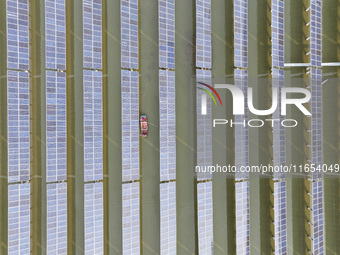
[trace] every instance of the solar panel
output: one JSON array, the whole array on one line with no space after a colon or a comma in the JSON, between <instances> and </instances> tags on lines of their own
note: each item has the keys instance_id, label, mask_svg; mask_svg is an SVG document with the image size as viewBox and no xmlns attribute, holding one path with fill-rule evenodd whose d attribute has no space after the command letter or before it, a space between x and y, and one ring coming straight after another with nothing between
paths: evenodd
<instances>
[{"instance_id":1,"label":"solar panel","mask_svg":"<svg viewBox=\"0 0 340 255\"><path fill-rule=\"evenodd\" d=\"M46 52L46 68L66 70L66 37L65 30L66 32L65 15L65 0L45 0L45 22Z\"/></svg>"},{"instance_id":2,"label":"solar panel","mask_svg":"<svg viewBox=\"0 0 340 255\"><path fill-rule=\"evenodd\" d=\"M235 184L236 192L235 190L236 196L236 246L237 254L250 254L249 238L249 185L249 181L245 181L243 182L239 182Z\"/></svg>"},{"instance_id":3,"label":"solar panel","mask_svg":"<svg viewBox=\"0 0 340 255\"><path fill-rule=\"evenodd\" d=\"M133 183L129 183L123 184L122 198L123 208L123 233L122 231L123 239L123 254L136 254L136 255L140 254L140 216L139 209L140 205L139 196L139 182L135 182Z\"/></svg>"},{"instance_id":4,"label":"solar panel","mask_svg":"<svg viewBox=\"0 0 340 255\"><path fill-rule=\"evenodd\" d=\"M121 3L121 45L122 49L121 53L122 55L121 64L123 68L138 69L138 0L122 0Z\"/></svg>"},{"instance_id":5,"label":"solar panel","mask_svg":"<svg viewBox=\"0 0 340 255\"><path fill-rule=\"evenodd\" d=\"M175 67L175 0L160 0L159 3L159 67L174 69Z\"/></svg>"},{"instance_id":6,"label":"solar panel","mask_svg":"<svg viewBox=\"0 0 340 255\"><path fill-rule=\"evenodd\" d=\"M19 71L7 71L8 95L8 182L28 181L30 178L30 130L29 117L30 119L29 110L29 78L28 73Z\"/></svg>"},{"instance_id":7,"label":"solar panel","mask_svg":"<svg viewBox=\"0 0 340 255\"><path fill-rule=\"evenodd\" d=\"M175 122L175 72L166 70L159 70L159 77L160 81L159 84L160 116L160 165L161 169L160 176L160 180L164 181L176 179L176 145Z\"/></svg>"},{"instance_id":8,"label":"solar panel","mask_svg":"<svg viewBox=\"0 0 340 255\"><path fill-rule=\"evenodd\" d=\"M14 184L8 186L8 254L30 254L30 186L29 182L24 184Z\"/></svg>"},{"instance_id":9,"label":"solar panel","mask_svg":"<svg viewBox=\"0 0 340 255\"><path fill-rule=\"evenodd\" d=\"M47 159L46 164L46 178L47 182L61 181L66 180L66 146L67 148L66 139L66 73L51 71L47 71L46 74L46 142L46 155Z\"/></svg>"},{"instance_id":10,"label":"solar panel","mask_svg":"<svg viewBox=\"0 0 340 255\"><path fill-rule=\"evenodd\" d=\"M47 254L67 254L67 183L54 183L47 185Z\"/></svg>"},{"instance_id":11,"label":"solar panel","mask_svg":"<svg viewBox=\"0 0 340 255\"><path fill-rule=\"evenodd\" d=\"M23 0L19 1L13 0L7 0L6 4L7 6L7 62L8 68L18 69L23 70L29 70L29 11L28 0Z\"/></svg>"},{"instance_id":12,"label":"solar panel","mask_svg":"<svg viewBox=\"0 0 340 255\"><path fill-rule=\"evenodd\" d=\"M213 254L213 213L212 190L212 182L206 182L202 183L197 183L197 194L198 212L197 210L198 216L198 228L199 250L199 254Z\"/></svg>"},{"instance_id":13,"label":"solar panel","mask_svg":"<svg viewBox=\"0 0 340 255\"><path fill-rule=\"evenodd\" d=\"M123 163L122 177L123 181L130 181L139 179L139 88L139 84L138 80L139 74L138 72L122 70L122 138L122 165Z\"/></svg>"},{"instance_id":14,"label":"solar panel","mask_svg":"<svg viewBox=\"0 0 340 255\"><path fill-rule=\"evenodd\" d=\"M311 92L312 96L311 103L311 111L312 115L311 120L311 162L317 166L323 164L322 153L322 74L321 66L322 58L322 44L321 40L322 36L322 25L321 21L322 15L322 0L311 0L310 5L310 60L312 68L311 69ZM312 241L314 254L324 254L324 239L323 230L324 226L323 221L323 183L320 179L322 176L322 172L316 171L310 175L314 181L311 185L312 189L312 205L313 209L312 214L312 223L313 223L311 235L313 239Z\"/></svg>"},{"instance_id":15,"label":"solar panel","mask_svg":"<svg viewBox=\"0 0 340 255\"><path fill-rule=\"evenodd\" d=\"M85 181L103 180L103 158L102 154L103 150L103 137L102 114L102 73L97 71L84 70L84 74L83 78L84 84L84 168L84 177Z\"/></svg>"},{"instance_id":16,"label":"solar panel","mask_svg":"<svg viewBox=\"0 0 340 255\"><path fill-rule=\"evenodd\" d=\"M211 68L211 14L210 16L211 10L211 0L197 0L196 3L196 67Z\"/></svg>"},{"instance_id":17,"label":"solar panel","mask_svg":"<svg viewBox=\"0 0 340 255\"><path fill-rule=\"evenodd\" d=\"M101 17L102 11L101 0L83 0L83 59L83 63L85 68L98 69L102 69L102 26Z\"/></svg>"},{"instance_id":18,"label":"solar panel","mask_svg":"<svg viewBox=\"0 0 340 255\"><path fill-rule=\"evenodd\" d=\"M160 184L160 229L161 237L160 235L161 249L161 254L164 255L172 254L176 255L176 182L171 182L165 183Z\"/></svg>"},{"instance_id":19,"label":"solar panel","mask_svg":"<svg viewBox=\"0 0 340 255\"><path fill-rule=\"evenodd\" d=\"M103 182L98 182L96 183L89 183L85 184L84 190L85 194L84 200L85 206L84 210L85 210L84 218L85 224L85 254L89 255L92 254L103 254L104 245L103 222Z\"/></svg>"}]
</instances>

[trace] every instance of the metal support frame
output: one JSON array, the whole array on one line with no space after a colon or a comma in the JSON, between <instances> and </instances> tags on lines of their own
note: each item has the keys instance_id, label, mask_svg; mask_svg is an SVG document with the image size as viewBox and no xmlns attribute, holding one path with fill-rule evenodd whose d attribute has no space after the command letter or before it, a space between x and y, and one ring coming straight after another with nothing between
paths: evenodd
<instances>
[{"instance_id":1,"label":"metal support frame","mask_svg":"<svg viewBox=\"0 0 340 255\"><path fill-rule=\"evenodd\" d=\"M0 255L8 255L7 247L8 249L8 131L7 133L8 125L8 118L7 95L7 31L6 0L0 0L0 46L2 50L1 54L0 63L0 209Z\"/></svg>"},{"instance_id":2,"label":"metal support frame","mask_svg":"<svg viewBox=\"0 0 340 255\"><path fill-rule=\"evenodd\" d=\"M307 254L311 249L311 241L308 237L311 233L311 226L307 223L312 213L306 208L310 206L310 196L307 194L310 190L310 183L304 178L298 177L291 174L287 174L286 185L287 213L287 252L290 254ZM306 25L309 21L309 14L306 10L309 5L306 0L302 1L287 0L285 3L285 61L289 63L309 63L309 56L305 54L309 51L309 42L306 40L309 36L309 30ZM309 142L309 136L307 132L309 128L309 121L299 110L291 108L288 112L287 118L292 118L298 121L299 125L293 129L286 130L287 143L286 144L286 164L302 165L306 163L309 156L309 152L307 146ZM297 67L285 71L285 86L302 87L307 85L300 82L294 82L293 78L308 78L305 67Z\"/></svg>"},{"instance_id":3,"label":"metal support frame","mask_svg":"<svg viewBox=\"0 0 340 255\"><path fill-rule=\"evenodd\" d=\"M30 149L30 161L31 216L31 252L34 254L46 254L47 242L46 244L47 234L47 229L46 172L46 80L45 57L45 2L41 1L29 0L30 10L30 97L30 140L31 144Z\"/></svg>"},{"instance_id":4,"label":"metal support frame","mask_svg":"<svg viewBox=\"0 0 340 255\"><path fill-rule=\"evenodd\" d=\"M323 87L322 94L323 138L323 163L330 165L335 164L340 162L340 150L339 133L340 111L339 104L340 100L339 77L340 72L339 65L333 65L333 67L323 67L323 75L325 79L329 79ZM324 187L324 226L325 254L329 255L340 254L340 221L338 216L340 209L340 182L339 175L335 176L331 176L325 175L323 183ZM339 33L340 23L338 14L340 7L338 0L324 0L322 3L322 31L323 35L322 50L323 62L333 62L340 63L339 51L340 40Z\"/></svg>"},{"instance_id":5,"label":"metal support frame","mask_svg":"<svg viewBox=\"0 0 340 255\"><path fill-rule=\"evenodd\" d=\"M254 93L253 100L255 108L260 109L269 109L271 104L271 86L269 81L271 69L271 26L270 22L271 18L271 1L266 0L248 1L248 48L252 50L248 50L248 86L253 88ZM250 173L249 178L249 200L250 220L250 254L271 254L275 250L274 235L274 202L273 189L274 185L271 176L262 177L259 173ZM273 159L272 136L271 127L268 125L260 128L249 128L249 165L264 165L273 164L272 159ZM249 112L249 118L255 117L260 118L259 116L255 116ZM261 119L267 119L264 115Z\"/></svg>"},{"instance_id":6,"label":"metal support frame","mask_svg":"<svg viewBox=\"0 0 340 255\"><path fill-rule=\"evenodd\" d=\"M160 124L159 115L159 57L158 34L158 0L139 0L139 64L140 110L140 114L146 114L148 119L148 136L144 138L140 136L140 167L141 179L140 194L141 200L140 204L141 208L141 254L160 254L160 160L160 132L159 128Z\"/></svg>"},{"instance_id":7,"label":"metal support frame","mask_svg":"<svg viewBox=\"0 0 340 255\"><path fill-rule=\"evenodd\" d=\"M236 254L236 232L235 197L235 185L234 176L226 176L225 174L215 173L212 180L213 192L213 226L214 254ZM234 63L233 58L234 54L233 45L234 41L233 20L233 1L216 0L211 2L211 22L212 44L212 77L214 83L219 82L224 83L228 77L232 79L234 71ZM234 128L227 127L225 128L212 128L212 149L213 165L218 164L222 166L235 163L235 141ZM218 118L233 119L232 112L226 109L232 109L232 98L230 93L220 93L224 107L212 107L212 118Z\"/></svg>"},{"instance_id":8,"label":"metal support frame","mask_svg":"<svg viewBox=\"0 0 340 255\"><path fill-rule=\"evenodd\" d=\"M196 129L196 95L195 72L195 59L196 55L195 51L196 39L196 21L195 0L187 0L185 1L176 1L175 8L175 46L175 64L176 68L175 77L176 138L176 199L177 247L177 254L198 254L197 211L197 192L196 179L194 172L197 160L197 153L196 148L197 144Z\"/></svg>"},{"instance_id":9,"label":"metal support frame","mask_svg":"<svg viewBox=\"0 0 340 255\"><path fill-rule=\"evenodd\" d=\"M122 254L122 135L121 88L121 17L120 0L102 0L102 50L103 82L103 162L104 220L104 254L108 254L117 255Z\"/></svg>"},{"instance_id":10,"label":"metal support frame","mask_svg":"<svg viewBox=\"0 0 340 255\"><path fill-rule=\"evenodd\" d=\"M66 99L67 109L66 113L67 127L67 214L67 236L68 254L76 255L84 254L84 171L84 139L83 94L83 19L82 15L83 11L82 1L66 0L65 4L66 8L66 72L67 76L66 85Z\"/></svg>"}]
</instances>

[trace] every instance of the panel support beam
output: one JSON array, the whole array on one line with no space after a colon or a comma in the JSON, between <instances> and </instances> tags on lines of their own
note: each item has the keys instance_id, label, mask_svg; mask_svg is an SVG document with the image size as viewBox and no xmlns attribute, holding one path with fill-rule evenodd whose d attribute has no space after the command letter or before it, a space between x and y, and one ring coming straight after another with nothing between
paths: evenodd
<instances>
[{"instance_id":1,"label":"panel support beam","mask_svg":"<svg viewBox=\"0 0 340 255\"><path fill-rule=\"evenodd\" d=\"M175 65L176 69L175 76L176 139L176 199L177 247L177 254L198 254L197 212L197 192L196 179L194 172L197 160L197 153L196 106L195 61L196 53L195 54L196 36L196 12L195 7L196 2L192 0L176 1L175 8Z\"/></svg>"},{"instance_id":2,"label":"panel support beam","mask_svg":"<svg viewBox=\"0 0 340 255\"><path fill-rule=\"evenodd\" d=\"M323 86L322 90L323 142L323 163L330 165L335 164L340 162L340 141L339 128L340 116L339 114L340 110L339 106L340 100L339 78L340 70L339 66L327 67L323 67L323 77L328 80ZM325 254L328 255L340 254L340 220L338 216L340 209L340 181L339 176L329 176L325 174L323 183L324 187L324 238ZM340 9L339 1L335 0L324 0L322 3L322 31L323 35L322 40L322 58L323 62L333 62L337 63L340 61L339 52L340 39L339 35L340 23L338 13Z\"/></svg>"},{"instance_id":3,"label":"panel support beam","mask_svg":"<svg viewBox=\"0 0 340 255\"><path fill-rule=\"evenodd\" d=\"M2 49L0 61L0 209L1 207L0 214L0 255L8 255L7 247L8 249L8 119L7 96L7 34L6 5L6 0L0 0L0 48Z\"/></svg>"},{"instance_id":4,"label":"panel support beam","mask_svg":"<svg viewBox=\"0 0 340 255\"><path fill-rule=\"evenodd\" d=\"M102 3L102 42L103 89L103 156L104 214L104 254L111 255L118 255L122 254L122 134L121 88L121 25L120 0L103 0Z\"/></svg>"},{"instance_id":5,"label":"panel support beam","mask_svg":"<svg viewBox=\"0 0 340 255\"><path fill-rule=\"evenodd\" d=\"M140 190L141 196L141 254L160 254L160 149L160 132L159 128L160 124L159 113L159 57L158 34L158 0L140 0L139 11L139 39L140 45L139 52L140 84L140 114L146 114L148 119L148 135L146 138L140 137L140 162L141 184Z\"/></svg>"},{"instance_id":6,"label":"panel support beam","mask_svg":"<svg viewBox=\"0 0 340 255\"><path fill-rule=\"evenodd\" d=\"M66 98L67 110L66 114L67 126L67 211L68 215L67 222L67 236L68 254L77 255L81 255L85 253L84 234L84 134L83 89L83 19L82 15L83 11L82 1L66 0L65 4L66 8L66 69L67 76L66 85Z\"/></svg>"},{"instance_id":7,"label":"panel support beam","mask_svg":"<svg viewBox=\"0 0 340 255\"><path fill-rule=\"evenodd\" d=\"M307 195L311 185L305 178L298 177L291 174L287 174L286 182L287 220L287 250L288 254L307 254L311 247L311 241L308 237L311 233L311 227L307 222L310 218L311 214L307 207L310 206L310 196ZM309 56L305 55L309 50L309 42L306 40L309 36L309 29L306 25L309 21L309 14L306 10L309 6L309 1L305 1L286 0L285 5L285 62L292 63L310 63ZM309 127L309 120L297 109L292 108L287 110L287 117L298 121L299 125L295 128L286 130L286 164L303 165L306 163L309 156L309 152L307 148L309 141L309 137L306 131ZM307 87L301 78L309 78L306 74L306 67L297 67L285 71L285 87ZM295 79L300 77L300 81Z\"/></svg>"},{"instance_id":8,"label":"panel support beam","mask_svg":"<svg viewBox=\"0 0 340 255\"><path fill-rule=\"evenodd\" d=\"M29 0L30 10L30 97L30 152L30 156L31 208L31 252L34 254L46 254L47 242L46 244L47 234L47 221L46 174L46 81L45 58L45 2L41 1Z\"/></svg>"},{"instance_id":9,"label":"panel support beam","mask_svg":"<svg viewBox=\"0 0 340 255\"><path fill-rule=\"evenodd\" d=\"M236 254L236 232L235 197L235 183L234 176L229 176L222 173L214 173L212 182L213 190L213 230L214 254ZM225 78L232 78L234 71L234 63L233 58L234 54L233 47L234 39L233 4L233 0L217 0L211 2L211 21L212 43L212 80L213 84L220 83L228 83ZM235 145L234 141L235 137L235 132L234 128L228 127L218 127L212 129L212 165L218 165L223 166L228 164L235 165ZM226 109L232 109L232 98L230 93L219 91L224 107L212 107L212 118L215 119L223 118L228 119L233 119L232 111Z\"/></svg>"},{"instance_id":10,"label":"panel support beam","mask_svg":"<svg viewBox=\"0 0 340 255\"><path fill-rule=\"evenodd\" d=\"M259 0L257 1L248 1L248 82L248 86L253 88L253 100L255 109L269 109L271 105L271 88L269 79L271 71L271 57L270 53L271 45L271 1L265 0ZM273 181L270 175L264 177L257 173L249 173L249 180L250 236L250 254L272 254L275 249L275 246L273 238L274 234L274 214ZM266 125L260 128L255 128L249 127L249 166L255 166L273 164L272 160L273 156L272 149L272 134L270 125ZM269 116L257 116L249 112L249 119L255 118L265 120Z\"/></svg>"}]
</instances>

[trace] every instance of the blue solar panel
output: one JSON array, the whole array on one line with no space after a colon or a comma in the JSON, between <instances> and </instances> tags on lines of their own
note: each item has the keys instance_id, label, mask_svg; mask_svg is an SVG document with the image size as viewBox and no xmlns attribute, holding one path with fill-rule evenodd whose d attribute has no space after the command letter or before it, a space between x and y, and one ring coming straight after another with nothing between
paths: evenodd
<instances>
[{"instance_id":1,"label":"blue solar panel","mask_svg":"<svg viewBox=\"0 0 340 255\"><path fill-rule=\"evenodd\" d=\"M139 85L138 80L139 74L138 72L128 71L122 70L122 138L122 162L123 166L122 173L122 177L123 181L139 180L139 89Z\"/></svg>"},{"instance_id":2,"label":"blue solar panel","mask_svg":"<svg viewBox=\"0 0 340 255\"><path fill-rule=\"evenodd\" d=\"M101 0L83 0L83 45L84 53L83 59L85 68L101 69L102 65L102 29L101 14L102 10L101 5Z\"/></svg>"},{"instance_id":3,"label":"blue solar panel","mask_svg":"<svg viewBox=\"0 0 340 255\"><path fill-rule=\"evenodd\" d=\"M65 0L45 0L45 19L46 49L46 67L53 69L59 69L63 70L66 69L66 37L65 32L66 28L65 19Z\"/></svg>"},{"instance_id":4,"label":"blue solar panel","mask_svg":"<svg viewBox=\"0 0 340 255\"><path fill-rule=\"evenodd\" d=\"M249 230L250 232L249 223L249 181L240 182L235 184L236 192L236 246L237 254L250 254L249 238Z\"/></svg>"},{"instance_id":5,"label":"blue solar panel","mask_svg":"<svg viewBox=\"0 0 340 255\"><path fill-rule=\"evenodd\" d=\"M172 254L175 255L176 253L176 182L172 182L168 183L164 183L160 184L160 215L161 219L160 224L160 228L161 237L160 235L161 247L161 254L164 255Z\"/></svg>"},{"instance_id":6,"label":"blue solar panel","mask_svg":"<svg viewBox=\"0 0 340 255\"><path fill-rule=\"evenodd\" d=\"M46 71L46 106L47 110L46 114L46 142L47 172L46 170L47 178L47 182L61 181L66 180L66 146L67 148L66 139L66 73L51 71Z\"/></svg>"},{"instance_id":7,"label":"blue solar panel","mask_svg":"<svg viewBox=\"0 0 340 255\"><path fill-rule=\"evenodd\" d=\"M165 68L171 68L171 69L175 68L175 0L160 0L159 3L159 66Z\"/></svg>"},{"instance_id":8,"label":"blue solar panel","mask_svg":"<svg viewBox=\"0 0 340 255\"><path fill-rule=\"evenodd\" d=\"M271 26L272 38L271 37L272 43L272 67L275 68L283 68L284 66L284 11L284 1L282 0L272 0L272 10L271 14L272 22Z\"/></svg>"},{"instance_id":9,"label":"blue solar panel","mask_svg":"<svg viewBox=\"0 0 340 255\"><path fill-rule=\"evenodd\" d=\"M47 254L67 254L67 183L55 183L53 184L48 184L47 187Z\"/></svg>"},{"instance_id":10,"label":"blue solar panel","mask_svg":"<svg viewBox=\"0 0 340 255\"><path fill-rule=\"evenodd\" d=\"M85 220L85 255L99 254L103 254L104 244L103 240L104 236L103 231L103 185L102 181L97 183L93 183L85 184L85 216L84 214Z\"/></svg>"},{"instance_id":11,"label":"blue solar panel","mask_svg":"<svg viewBox=\"0 0 340 255\"><path fill-rule=\"evenodd\" d=\"M24 184L14 184L8 186L8 254L19 255L30 254L30 183Z\"/></svg>"},{"instance_id":12,"label":"blue solar panel","mask_svg":"<svg viewBox=\"0 0 340 255\"><path fill-rule=\"evenodd\" d=\"M29 11L28 0L23 0L19 1L15 0L7 0L7 50L7 61L8 68L27 70L29 69Z\"/></svg>"},{"instance_id":13,"label":"blue solar panel","mask_svg":"<svg viewBox=\"0 0 340 255\"><path fill-rule=\"evenodd\" d=\"M84 70L84 164L85 168L84 173L84 177L85 181L102 180L103 176L103 159L102 155L103 145L102 108L102 73L97 71Z\"/></svg>"},{"instance_id":14,"label":"blue solar panel","mask_svg":"<svg viewBox=\"0 0 340 255\"><path fill-rule=\"evenodd\" d=\"M313 209L313 214L312 218L313 224L313 231L312 229L313 237L313 244L314 254L324 254L324 221L324 216L323 211L324 213L323 204L323 181L316 181L312 183L313 193L312 199Z\"/></svg>"},{"instance_id":15,"label":"blue solar panel","mask_svg":"<svg viewBox=\"0 0 340 255\"><path fill-rule=\"evenodd\" d=\"M28 73L15 71L7 71L8 93L8 164L8 182L28 181L30 177L29 175L30 165L30 130L29 117L30 119L29 110L29 80Z\"/></svg>"},{"instance_id":16,"label":"blue solar panel","mask_svg":"<svg viewBox=\"0 0 340 255\"><path fill-rule=\"evenodd\" d=\"M198 223L198 236L199 254L213 254L213 213L212 190L212 182L207 182L203 183L197 183L197 189Z\"/></svg>"},{"instance_id":17,"label":"blue solar panel","mask_svg":"<svg viewBox=\"0 0 340 255\"><path fill-rule=\"evenodd\" d=\"M274 183L274 209L275 215L274 213L275 229L275 254L287 254L287 238L286 227L287 229L286 220L287 216L286 205L286 182L284 181L281 181Z\"/></svg>"},{"instance_id":18,"label":"blue solar panel","mask_svg":"<svg viewBox=\"0 0 340 255\"><path fill-rule=\"evenodd\" d=\"M140 204L139 197L139 182L132 183L123 184L122 199L123 207L122 211L123 215L123 233L122 231L123 239L123 254L132 254L136 255L140 254L140 217L139 208Z\"/></svg>"},{"instance_id":19,"label":"blue solar panel","mask_svg":"<svg viewBox=\"0 0 340 255\"><path fill-rule=\"evenodd\" d=\"M321 64L322 60L322 44L321 40L322 36L322 22L321 24L322 13L321 9L322 5L322 0L311 0L310 4L310 63L312 67L311 70L311 92L312 96L311 105L311 111L312 115L311 120L311 162L317 166L323 164L322 141L322 76ZM322 172L317 171L311 174L311 178L315 180L311 183L312 191L312 221L312 231L311 235L313 239L312 243L314 254L324 254L324 234L323 227L324 229L323 219L323 182L319 179L322 178Z\"/></svg>"},{"instance_id":20,"label":"blue solar panel","mask_svg":"<svg viewBox=\"0 0 340 255\"><path fill-rule=\"evenodd\" d=\"M121 63L122 67L127 68L131 68L138 69L138 0L122 0L121 3L121 42L122 52L121 50L122 56Z\"/></svg>"},{"instance_id":21,"label":"blue solar panel","mask_svg":"<svg viewBox=\"0 0 340 255\"><path fill-rule=\"evenodd\" d=\"M210 16L211 8L211 0L197 0L196 3L196 60L196 67L211 68L211 14Z\"/></svg>"},{"instance_id":22,"label":"blue solar panel","mask_svg":"<svg viewBox=\"0 0 340 255\"><path fill-rule=\"evenodd\" d=\"M162 181L171 180L176 178L176 146L175 123L175 72L171 71L161 70L159 72L160 85L159 86L160 108L160 168L161 166L160 179Z\"/></svg>"},{"instance_id":23,"label":"blue solar panel","mask_svg":"<svg viewBox=\"0 0 340 255\"><path fill-rule=\"evenodd\" d=\"M248 66L247 63L248 62L247 55L248 48L247 43L248 36L247 33L247 12L248 14L247 5L247 0L234 0L234 58L235 66L238 67L242 67L246 68Z\"/></svg>"}]
</instances>

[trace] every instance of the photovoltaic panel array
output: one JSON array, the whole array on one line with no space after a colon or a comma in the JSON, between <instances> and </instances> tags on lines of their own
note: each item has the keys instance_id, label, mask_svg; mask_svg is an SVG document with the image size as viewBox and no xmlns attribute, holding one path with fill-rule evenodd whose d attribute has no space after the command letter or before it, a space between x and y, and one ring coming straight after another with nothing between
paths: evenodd
<instances>
[{"instance_id":1,"label":"photovoltaic panel array","mask_svg":"<svg viewBox=\"0 0 340 255\"><path fill-rule=\"evenodd\" d=\"M8 186L8 254L19 255L30 254L30 183L25 183L23 184L14 184Z\"/></svg>"},{"instance_id":2,"label":"photovoltaic panel array","mask_svg":"<svg viewBox=\"0 0 340 255\"><path fill-rule=\"evenodd\" d=\"M210 16L211 10L211 0L196 0L196 30L197 28L196 35L196 66L204 68L211 68L211 14Z\"/></svg>"},{"instance_id":3,"label":"photovoltaic panel array","mask_svg":"<svg viewBox=\"0 0 340 255\"><path fill-rule=\"evenodd\" d=\"M136 255L140 254L140 219L139 208L140 204L139 197L139 182L129 183L123 184L123 223L123 254L132 254Z\"/></svg>"},{"instance_id":4,"label":"photovoltaic panel array","mask_svg":"<svg viewBox=\"0 0 340 255\"><path fill-rule=\"evenodd\" d=\"M85 220L85 255L98 254L103 254L104 245L103 222L103 182L97 182L95 183L89 183L85 184L85 216L84 214Z\"/></svg>"},{"instance_id":5,"label":"photovoltaic panel array","mask_svg":"<svg viewBox=\"0 0 340 255\"><path fill-rule=\"evenodd\" d=\"M202 183L198 183L197 186L198 220L198 227L199 249L199 254L213 254L213 211L212 188L212 182L204 182Z\"/></svg>"},{"instance_id":6,"label":"photovoltaic panel array","mask_svg":"<svg viewBox=\"0 0 340 255\"><path fill-rule=\"evenodd\" d=\"M46 127L46 141L47 173L46 171L47 178L47 182L63 181L66 180L66 158L67 154L66 149L67 145L66 144L66 73L62 72L48 71L46 73L46 110L47 108L46 116L47 120Z\"/></svg>"},{"instance_id":7,"label":"photovoltaic panel array","mask_svg":"<svg viewBox=\"0 0 340 255\"><path fill-rule=\"evenodd\" d=\"M163 68L167 68L174 69L175 67L175 8L175 0L159 0L159 66Z\"/></svg>"},{"instance_id":8,"label":"photovoltaic panel array","mask_svg":"<svg viewBox=\"0 0 340 255\"><path fill-rule=\"evenodd\" d=\"M29 110L29 78L28 73L19 71L8 71L7 74L8 98L8 170L8 182L10 183L14 182L29 181L30 177L30 130L29 117L30 119Z\"/></svg>"},{"instance_id":9,"label":"photovoltaic panel array","mask_svg":"<svg viewBox=\"0 0 340 255\"><path fill-rule=\"evenodd\" d=\"M272 45L272 68L277 70L274 71L278 71L279 69L284 67L284 1L282 0L272 0L271 11L271 27L272 39L271 37Z\"/></svg>"},{"instance_id":10,"label":"photovoltaic panel array","mask_svg":"<svg viewBox=\"0 0 340 255\"><path fill-rule=\"evenodd\" d=\"M66 70L66 39L65 8L65 0L45 0L45 18L46 26L45 24L46 44L46 67L52 69Z\"/></svg>"},{"instance_id":11,"label":"photovoltaic panel array","mask_svg":"<svg viewBox=\"0 0 340 255\"><path fill-rule=\"evenodd\" d=\"M47 184L47 254L67 254L67 183L54 183L50 184Z\"/></svg>"},{"instance_id":12,"label":"photovoltaic panel array","mask_svg":"<svg viewBox=\"0 0 340 255\"><path fill-rule=\"evenodd\" d=\"M275 235L275 254L287 254L287 243L286 245L287 239L287 230L286 217L287 219L286 210L286 205L287 207L286 198L286 182L284 181L280 181L275 183L274 188L274 205Z\"/></svg>"},{"instance_id":13,"label":"photovoltaic panel array","mask_svg":"<svg viewBox=\"0 0 340 255\"><path fill-rule=\"evenodd\" d=\"M311 163L315 163L315 166L322 165L323 161L322 156L323 156L322 147L322 72L321 68L322 56L322 44L321 40L322 36L322 0L310 0L310 42L311 86L311 92L312 96L311 103L311 149ZM324 230L323 197L323 181L319 178L322 178L322 172L316 171L309 176L313 179L311 184L312 190L311 203L313 208L312 213L312 232L311 234L314 254L324 254Z\"/></svg>"},{"instance_id":14,"label":"photovoltaic panel array","mask_svg":"<svg viewBox=\"0 0 340 255\"><path fill-rule=\"evenodd\" d=\"M324 254L325 250L324 243L324 226L323 199L323 181L321 180L319 181L315 181L312 186L313 192L312 200L313 208L313 231L312 229L313 237L313 246L314 254Z\"/></svg>"},{"instance_id":15,"label":"photovoltaic panel array","mask_svg":"<svg viewBox=\"0 0 340 255\"><path fill-rule=\"evenodd\" d=\"M45 50L46 58L46 68L51 69L46 71L46 162L47 200L47 250L48 254L67 254L67 189L66 176L66 159L67 155L66 132L66 73L61 71L66 69L66 32L65 9L65 0L45 0L45 26L46 46Z\"/></svg>"},{"instance_id":16,"label":"photovoltaic panel array","mask_svg":"<svg viewBox=\"0 0 340 255\"><path fill-rule=\"evenodd\" d=\"M138 0L121 0L121 34L122 60L121 64L123 68L138 69Z\"/></svg>"},{"instance_id":17,"label":"photovoltaic panel array","mask_svg":"<svg viewBox=\"0 0 340 255\"><path fill-rule=\"evenodd\" d=\"M247 54L248 48L247 44L248 40L247 31L247 0L234 0L234 57L235 67L240 67L245 68L248 66L247 61L248 63Z\"/></svg>"},{"instance_id":18,"label":"photovoltaic panel array","mask_svg":"<svg viewBox=\"0 0 340 255\"><path fill-rule=\"evenodd\" d=\"M23 0L19 1L13 0L7 0L6 4L7 6L7 62L8 68L18 69L23 70L29 70L29 11L28 0Z\"/></svg>"},{"instance_id":19,"label":"photovoltaic panel array","mask_svg":"<svg viewBox=\"0 0 340 255\"><path fill-rule=\"evenodd\" d=\"M235 184L236 192L236 246L237 254L250 254L249 238L249 181L245 182L239 182Z\"/></svg>"},{"instance_id":20,"label":"photovoltaic panel array","mask_svg":"<svg viewBox=\"0 0 340 255\"><path fill-rule=\"evenodd\" d=\"M170 182L166 183L160 183L160 214L161 222L160 226L161 230L160 229L161 234L160 238L161 244L161 254L164 255L172 254L175 255L176 253L176 182Z\"/></svg>"},{"instance_id":21,"label":"photovoltaic panel array","mask_svg":"<svg viewBox=\"0 0 340 255\"><path fill-rule=\"evenodd\" d=\"M139 103L138 72L122 70L122 152L123 162L122 179L124 181L134 181L139 180ZM140 246L139 231L140 227L139 222L139 182L129 183L123 184L123 193L122 197L123 209L123 254L139 254L140 250Z\"/></svg>"},{"instance_id":22,"label":"photovoltaic panel array","mask_svg":"<svg viewBox=\"0 0 340 255\"><path fill-rule=\"evenodd\" d=\"M97 71L88 70L84 70L84 74L83 78L84 84L84 168L84 177L85 181L95 181L102 180L103 176L103 158L102 154L103 150L103 145L102 108L102 73Z\"/></svg>"},{"instance_id":23,"label":"photovoltaic panel array","mask_svg":"<svg viewBox=\"0 0 340 255\"><path fill-rule=\"evenodd\" d=\"M122 177L123 181L131 181L139 179L139 93L138 72L122 70L122 138L122 150L123 164Z\"/></svg>"},{"instance_id":24,"label":"photovoltaic panel array","mask_svg":"<svg viewBox=\"0 0 340 255\"><path fill-rule=\"evenodd\" d=\"M161 166L160 179L161 181L165 181L172 180L176 179L176 145L175 122L175 72L166 70L160 70L159 72L160 86L159 84L160 104L160 168Z\"/></svg>"},{"instance_id":25,"label":"photovoltaic panel array","mask_svg":"<svg viewBox=\"0 0 340 255\"><path fill-rule=\"evenodd\" d=\"M84 54L83 58L84 64L83 62L85 68L98 69L102 69L102 23L102 16L101 18L102 11L101 0L83 0L83 44Z\"/></svg>"}]
</instances>

